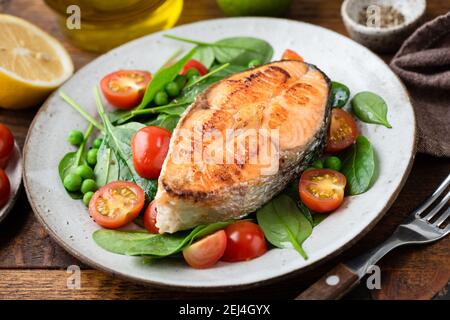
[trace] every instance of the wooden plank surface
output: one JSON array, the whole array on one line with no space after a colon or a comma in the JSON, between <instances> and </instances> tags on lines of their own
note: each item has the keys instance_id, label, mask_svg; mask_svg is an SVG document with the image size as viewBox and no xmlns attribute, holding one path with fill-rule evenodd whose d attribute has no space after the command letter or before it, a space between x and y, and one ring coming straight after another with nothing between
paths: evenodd
<instances>
[{"instance_id":1,"label":"wooden plank surface","mask_svg":"<svg viewBox=\"0 0 450 320\"><path fill-rule=\"evenodd\" d=\"M46 233L33 214L23 191L11 215L0 227L0 298L14 297L19 298L111 298L190 298L190 294L145 287L114 278L99 271L91 270L65 252ZM361 253L385 239L395 228L405 215L427 197L450 170L450 160L419 155L416 160L409 180L391 210L373 230L353 247L326 264L293 279L285 280L259 288L231 294L201 295L195 296L208 298L231 297L263 297L292 298L332 266L338 262ZM382 270L382 290L369 292L362 285L349 296L360 299L372 295L376 299L399 298L413 298L430 299L449 282L450 274L450 260L449 256L450 238L428 246L404 248L387 257L380 265ZM95 54L84 52L74 47L64 39L56 23L55 15L44 5L42 0L0 0L0 11L22 17L36 24L59 39L69 51L77 69L96 57ZM317 0L296 0L290 12L288 18L317 24L346 35L339 13L341 1ZM213 0L187 0L179 24L223 16ZM0 122L6 123L12 130L19 144L23 145L27 130L37 109L19 112L0 111ZM80 291L74 292L65 290L66 276L65 269L72 264L80 265L83 269L82 274L87 281ZM428 0L427 20L450 11L450 1ZM391 56L382 56L387 62Z\"/></svg>"}]
</instances>

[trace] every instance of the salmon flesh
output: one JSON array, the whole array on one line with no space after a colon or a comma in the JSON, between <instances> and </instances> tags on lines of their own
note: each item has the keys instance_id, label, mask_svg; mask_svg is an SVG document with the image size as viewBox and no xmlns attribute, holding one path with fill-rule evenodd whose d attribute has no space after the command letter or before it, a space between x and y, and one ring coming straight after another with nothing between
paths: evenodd
<instances>
[{"instance_id":1,"label":"salmon flesh","mask_svg":"<svg viewBox=\"0 0 450 320\"><path fill-rule=\"evenodd\" d=\"M214 84L196 98L193 104L185 111L173 133L167 157L164 162L158 183L158 190L156 195L157 225L161 233L189 229L198 225L240 218L256 210L280 192L307 167L309 163L321 154L325 145L331 107L331 83L327 76L315 66L300 61L286 60L268 64L233 75Z\"/></svg>"}]
</instances>

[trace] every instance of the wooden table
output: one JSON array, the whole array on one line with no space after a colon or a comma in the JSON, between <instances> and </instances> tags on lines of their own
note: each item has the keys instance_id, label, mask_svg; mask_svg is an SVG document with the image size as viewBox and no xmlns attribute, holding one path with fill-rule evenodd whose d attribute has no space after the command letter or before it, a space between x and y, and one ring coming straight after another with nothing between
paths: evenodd
<instances>
[{"instance_id":1,"label":"wooden table","mask_svg":"<svg viewBox=\"0 0 450 320\"><path fill-rule=\"evenodd\" d=\"M193 294L158 289L130 283L85 266L67 253L52 240L35 218L26 197L23 191L9 218L0 227L0 299L145 299L192 298ZM392 208L373 230L354 246L336 258L317 268L292 279L284 280L257 288L231 293L196 293L195 297L208 299L213 298L266 298L291 299L328 269L339 262L363 252L387 238L404 217L431 193L450 170L450 161L418 154L409 179ZM450 237L428 246L402 248L387 256L380 264L382 272L382 289L370 291L362 284L350 294L347 298L400 299L430 299L436 296L444 298L450 277ZM64 39L57 25L55 16L45 5L42 0L0 0L0 12L20 16L36 24L61 40L72 56L77 69L94 59L97 55L84 52L74 47ZM341 33L346 34L339 12L341 1L321 0L296 0L289 14L289 18L319 25ZM214 0L186 0L184 10L179 24L224 16L217 7ZM22 147L29 127L37 109L19 112L0 111L0 122L7 124L12 130L18 142ZM67 289L66 283L67 279L66 267L74 264L81 266L81 289L75 290ZM427 20L450 11L450 1L428 0ZM382 56L387 62L392 56Z\"/></svg>"}]
</instances>

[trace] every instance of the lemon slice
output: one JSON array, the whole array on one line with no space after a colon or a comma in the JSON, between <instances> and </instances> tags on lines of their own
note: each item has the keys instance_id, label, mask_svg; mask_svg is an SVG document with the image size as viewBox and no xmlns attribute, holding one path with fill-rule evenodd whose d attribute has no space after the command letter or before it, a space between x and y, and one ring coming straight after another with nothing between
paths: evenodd
<instances>
[{"instance_id":1,"label":"lemon slice","mask_svg":"<svg viewBox=\"0 0 450 320\"><path fill-rule=\"evenodd\" d=\"M0 107L11 109L19 109L38 105L53 90L59 86L73 74L73 64L69 55L62 45L54 38L34 25L20 18L0 13Z\"/></svg>"}]
</instances>

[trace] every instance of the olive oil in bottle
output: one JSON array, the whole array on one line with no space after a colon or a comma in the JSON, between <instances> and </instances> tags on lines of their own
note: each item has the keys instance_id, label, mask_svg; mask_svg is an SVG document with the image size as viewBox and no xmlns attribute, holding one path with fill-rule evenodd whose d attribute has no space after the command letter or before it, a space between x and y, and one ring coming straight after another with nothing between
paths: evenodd
<instances>
[{"instance_id":1,"label":"olive oil in bottle","mask_svg":"<svg viewBox=\"0 0 450 320\"><path fill-rule=\"evenodd\" d=\"M48 5L58 13L61 27L66 36L76 45L85 50L97 52L104 52L123 43L150 33L170 28L176 23L181 13L183 5L183 0L44 0ZM78 21L80 22L78 26L69 21L76 21L77 18L72 15L79 15Z\"/></svg>"}]
</instances>

